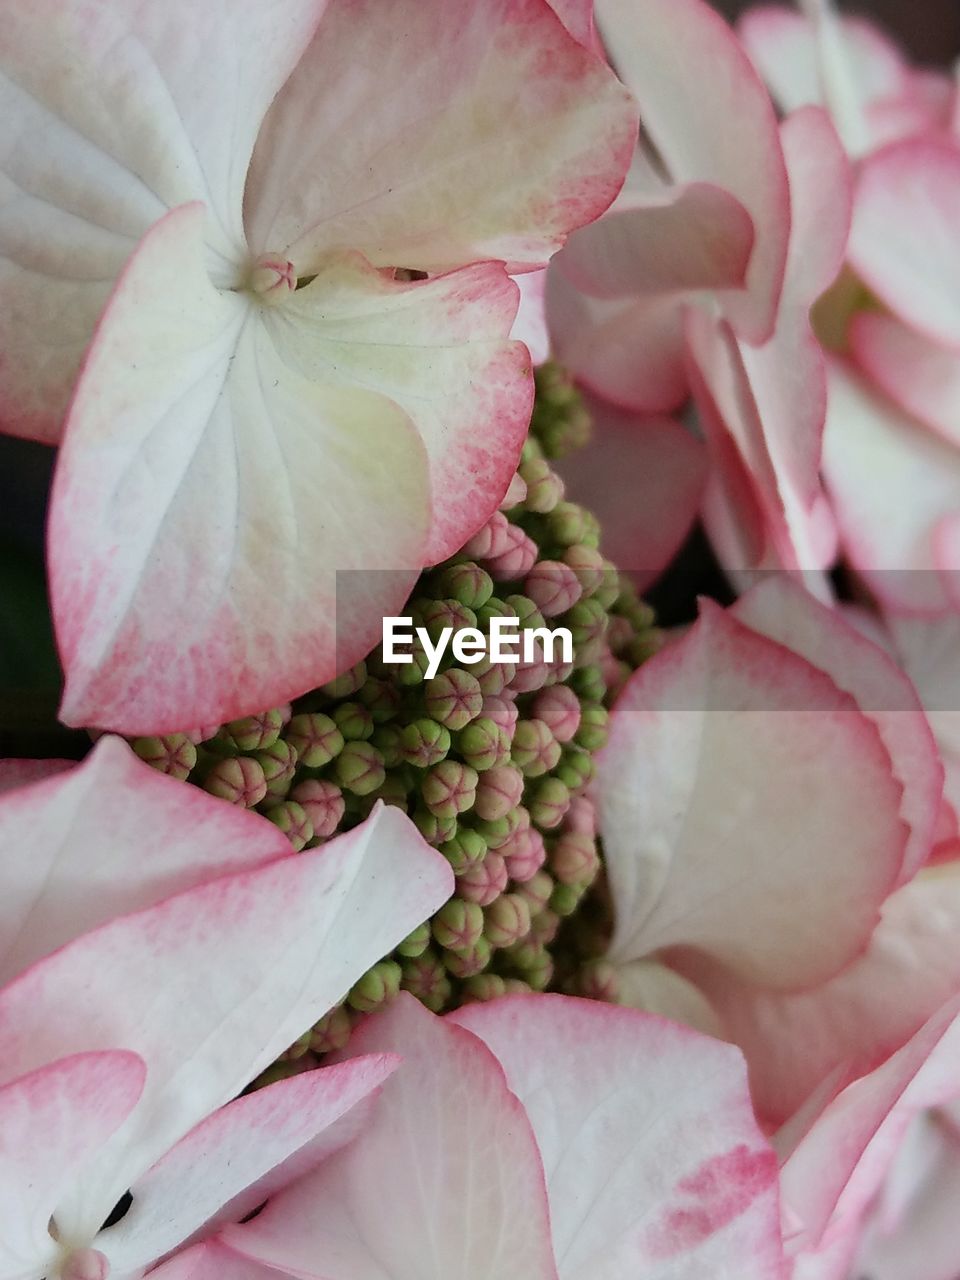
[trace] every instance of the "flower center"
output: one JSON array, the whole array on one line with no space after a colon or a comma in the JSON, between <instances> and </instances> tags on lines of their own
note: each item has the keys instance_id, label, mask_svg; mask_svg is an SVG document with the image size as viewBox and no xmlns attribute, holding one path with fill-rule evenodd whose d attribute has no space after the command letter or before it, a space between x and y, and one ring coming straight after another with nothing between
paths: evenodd
<instances>
[{"instance_id":1,"label":"flower center","mask_svg":"<svg viewBox=\"0 0 960 1280\"><path fill-rule=\"evenodd\" d=\"M74 1250L68 1254L61 1266L60 1271L61 1280L106 1280L110 1273L110 1265L108 1259L99 1251L88 1247Z\"/></svg>"},{"instance_id":2,"label":"flower center","mask_svg":"<svg viewBox=\"0 0 960 1280\"><path fill-rule=\"evenodd\" d=\"M297 287L297 274L292 262L278 255L264 254L259 257L253 265L247 280L247 288L263 303L274 306L287 298Z\"/></svg>"}]
</instances>

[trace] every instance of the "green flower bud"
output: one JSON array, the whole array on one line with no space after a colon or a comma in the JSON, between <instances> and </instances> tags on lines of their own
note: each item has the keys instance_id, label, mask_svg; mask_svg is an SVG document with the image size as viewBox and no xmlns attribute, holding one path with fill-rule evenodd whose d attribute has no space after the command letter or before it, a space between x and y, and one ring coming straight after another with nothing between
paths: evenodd
<instances>
[{"instance_id":1,"label":"green flower bud","mask_svg":"<svg viewBox=\"0 0 960 1280\"><path fill-rule=\"evenodd\" d=\"M420 718L405 726L401 732L400 747L402 759L417 768L425 769L443 760L447 755L451 746L451 737L448 729L433 719Z\"/></svg>"},{"instance_id":2,"label":"green flower bud","mask_svg":"<svg viewBox=\"0 0 960 1280\"><path fill-rule=\"evenodd\" d=\"M403 761L403 730L399 725L393 724L377 725L370 739L371 744L380 752L386 768L393 769L400 765Z\"/></svg>"},{"instance_id":3,"label":"green flower bud","mask_svg":"<svg viewBox=\"0 0 960 1280\"><path fill-rule=\"evenodd\" d=\"M550 900L554 887L554 880L547 871L540 870L529 880L518 887L517 892L526 899L530 907L531 915L535 916L545 909Z\"/></svg>"},{"instance_id":4,"label":"green flower bud","mask_svg":"<svg viewBox=\"0 0 960 1280\"><path fill-rule=\"evenodd\" d=\"M475 800L475 810L478 818L485 823L491 823L505 818L520 803L524 786L523 775L518 769L510 765L500 765L483 772L479 778ZM477 828L486 834L490 828L482 825ZM513 834L508 828L504 835Z\"/></svg>"},{"instance_id":5,"label":"green flower bud","mask_svg":"<svg viewBox=\"0 0 960 1280\"><path fill-rule=\"evenodd\" d=\"M596 843L589 835L572 832L566 832L556 841L549 855L550 870L558 882L566 885L591 884L598 873L600 864Z\"/></svg>"},{"instance_id":6,"label":"green flower bud","mask_svg":"<svg viewBox=\"0 0 960 1280\"><path fill-rule=\"evenodd\" d=\"M336 830L343 817L345 809L344 797L338 786L330 780L305 779L292 788L288 797L302 806L310 820L315 838L323 839L332 835Z\"/></svg>"},{"instance_id":7,"label":"green flower bud","mask_svg":"<svg viewBox=\"0 0 960 1280\"><path fill-rule=\"evenodd\" d=\"M487 603L476 610L477 626L483 632L489 634L489 623L494 618L510 617L517 616L511 605L505 601L493 597Z\"/></svg>"},{"instance_id":8,"label":"green flower bud","mask_svg":"<svg viewBox=\"0 0 960 1280\"><path fill-rule=\"evenodd\" d=\"M544 947L531 941L523 941L510 948L505 954L511 964L522 974L525 981L536 991L545 990L553 976L553 959Z\"/></svg>"},{"instance_id":9,"label":"green flower bud","mask_svg":"<svg viewBox=\"0 0 960 1280\"><path fill-rule=\"evenodd\" d=\"M431 811L439 817L454 817L470 809L474 804L478 778L477 772L469 766L447 759L429 769L421 784L421 792L424 802Z\"/></svg>"},{"instance_id":10,"label":"green flower bud","mask_svg":"<svg viewBox=\"0 0 960 1280\"><path fill-rule=\"evenodd\" d=\"M527 485L527 494L524 505L528 511L543 514L551 512L563 496L564 488L562 480L551 468L546 460L541 457L525 459L520 464L519 473Z\"/></svg>"},{"instance_id":11,"label":"green flower bud","mask_svg":"<svg viewBox=\"0 0 960 1280\"><path fill-rule=\"evenodd\" d=\"M322 691L332 698L337 699L348 697L358 691L363 685L367 678L368 671L366 662L362 661L323 686Z\"/></svg>"},{"instance_id":12,"label":"green flower bud","mask_svg":"<svg viewBox=\"0 0 960 1280\"><path fill-rule=\"evenodd\" d=\"M536 783L528 802L528 807L531 819L535 825L545 830L551 830L560 825L566 815L571 799L570 791L558 777L545 777Z\"/></svg>"},{"instance_id":13,"label":"green flower bud","mask_svg":"<svg viewBox=\"0 0 960 1280\"><path fill-rule=\"evenodd\" d=\"M389 681L370 676L358 693L358 699L369 711L375 725L383 724L392 720L399 714L402 704L402 697L398 687Z\"/></svg>"},{"instance_id":14,"label":"green flower bud","mask_svg":"<svg viewBox=\"0 0 960 1280\"><path fill-rule=\"evenodd\" d=\"M454 668L425 682L424 703L427 714L450 730L455 731L462 729L481 712L483 696L479 683L473 675L458 668Z\"/></svg>"},{"instance_id":15,"label":"green flower bud","mask_svg":"<svg viewBox=\"0 0 960 1280\"><path fill-rule=\"evenodd\" d=\"M230 722L219 731L217 738L236 751L244 753L266 750L277 742L284 723L283 709L273 709L262 713Z\"/></svg>"},{"instance_id":16,"label":"green flower bud","mask_svg":"<svg viewBox=\"0 0 960 1280\"><path fill-rule=\"evenodd\" d=\"M574 738L576 744L587 751L594 752L605 746L608 738L608 728L609 714L603 706L596 703L588 703L582 706L580 725Z\"/></svg>"},{"instance_id":17,"label":"green flower bud","mask_svg":"<svg viewBox=\"0 0 960 1280\"><path fill-rule=\"evenodd\" d=\"M404 960L401 969L401 987L423 1003L427 1008L437 1013L443 1009L450 998L452 988L443 963L432 949L428 949L420 956Z\"/></svg>"},{"instance_id":18,"label":"green flower bud","mask_svg":"<svg viewBox=\"0 0 960 1280\"><path fill-rule=\"evenodd\" d=\"M339 704L331 713L334 722L346 741L365 741L370 739L374 731L373 719L369 709L360 702L352 701Z\"/></svg>"},{"instance_id":19,"label":"green flower bud","mask_svg":"<svg viewBox=\"0 0 960 1280\"><path fill-rule=\"evenodd\" d=\"M602 669L598 665L591 664L574 670L569 679L569 685L582 700L601 704L606 694L606 683Z\"/></svg>"},{"instance_id":20,"label":"green flower bud","mask_svg":"<svg viewBox=\"0 0 960 1280\"><path fill-rule=\"evenodd\" d=\"M186 779L197 764L197 750L195 744L184 734L169 734L155 737L143 737L135 739L132 744L134 752L146 763L158 771L181 781Z\"/></svg>"},{"instance_id":21,"label":"green flower bud","mask_svg":"<svg viewBox=\"0 0 960 1280\"><path fill-rule=\"evenodd\" d=\"M203 785L210 794L242 807L252 808L261 803L267 795L267 784L263 769L259 762L250 757L241 756L227 758L216 762L205 777Z\"/></svg>"},{"instance_id":22,"label":"green flower bud","mask_svg":"<svg viewBox=\"0 0 960 1280\"><path fill-rule=\"evenodd\" d=\"M484 937L480 937L471 947L458 951L446 951L443 957L446 968L455 978L465 979L478 975L484 971L490 963L491 955L491 948L489 943Z\"/></svg>"},{"instance_id":23,"label":"green flower bud","mask_svg":"<svg viewBox=\"0 0 960 1280\"><path fill-rule=\"evenodd\" d=\"M447 950L462 951L472 947L483 933L484 923L483 909L475 903L454 898L445 903L433 918L432 925L433 936L438 945Z\"/></svg>"},{"instance_id":24,"label":"green flower bud","mask_svg":"<svg viewBox=\"0 0 960 1280\"><path fill-rule=\"evenodd\" d=\"M568 610L562 622L570 629L575 647L579 649L590 650L591 654L595 653L606 634L608 623L608 614L599 600L595 597L590 597L581 600Z\"/></svg>"},{"instance_id":25,"label":"green flower bud","mask_svg":"<svg viewBox=\"0 0 960 1280\"><path fill-rule=\"evenodd\" d=\"M300 764L309 768L321 768L340 753L344 744L344 738L336 723L329 716L318 713L304 713L295 716L290 720L283 737L296 750Z\"/></svg>"},{"instance_id":26,"label":"green flower bud","mask_svg":"<svg viewBox=\"0 0 960 1280\"><path fill-rule=\"evenodd\" d=\"M283 832L295 851L299 852L314 837L314 831L308 815L301 805L291 800L283 800L269 808L266 814L267 818Z\"/></svg>"},{"instance_id":27,"label":"green flower bud","mask_svg":"<svg viewBox=\"0 0 960 1280\"><path fill-rule=\"evenodd\" d=\"M560 759L562 749L546 723L537 719L519 720L514 733L511 749L512 762L521 769L525 777L540 777L554 768Z\"/></svg>"},{"instance_id":28,"label":"green flower bud","mask_svg":"<svg viewBox=\"0 0 960 1280\"><path fill-rule=\"evenodd\" d=\"M603 558L603 577L601 582L594 592L595 597L605 609L610 609L618 601L623 585L627 580L620 575L615 565L610 560Z\"/></svg>"},{"instance_id":29,"label":"green flower bud","mask_svg":"<svg viewBox=\"0 0 960 1280\"><path fill-rule=\"evenodd\" d=\"M467 979L464 984L464 997L470 1001L486 1001L501 997L507 993L506 981L500 976L489 972L484 972Z\"/></svg>"},{"instance_id":30,"label":"green flower bud","mask_svg":"<svg viewBox=\"0 0 960 1280\"><path fill-rule=\"evenodd\" d=\"M440 845L440 851L448 860L455 874L462 874L468 867L481 863L487 852L487 844L479 833L468 828L458 830L456 836Z\"/></svg>"},{"instance_id":31,"label":"green flower bud","mask_svg":"<svg viewBox=\"0 0 960 1280\"><path fill-rule=\"evenodd\" d=\"M556 884L550 899L549 908L562 918L566 918L574 913L588 886L578 885Z\"/></svg>"},{"instance_id":32,"label":"green flower bud","mask_svg":"<svg viewBox=\"0 0 960 1280\"><path fill-rule=\"evenodd\" d=\"M288 793L296 770L298 759L296 749L284 740L280 739L267 748L253 753L263 770L267 788L266 801L281 801Z\"/></svg>"},{"instance_id":33,"label":"green flower bud","mask_svg":"<svg viewBox=\"0 0 960 1280\"><path fill-rule=\"evenodd\" d=\"M542 946L548 947L556 938L562 923L561 917L547 906L535 915L531 922L530 938Z\"/></svg>"},{"instance_id":34,"label":"green flower bud","mask_svg":"<svg viewBox=\"0 0 960 1280\"><path fill-rule=\"evenodd\" d=\"M352 1027L352 1023L349 1011L341 1005L327 1014L316 1023L311 1034L311 1050L318 1055L343 1050L348 1043Z\"/></svg>"},{"instance_id":35,"label":"green flower bud","mask_svg":"<svg viewBox=\"0 0 960 1280\"><path fill-rule=\"evenodd\" d=\"M358 796L366 796L378 789L383 784L385 777L385 769L382 757L379 752L371 743L362 741L348 741L336 759L334 765L337 780L344 789Z\"/></svg>"},{"instance_id":36,"label":"green flower bud","mask_svg":"<svg viewBox=\"0 0 960 1280\"><path fill-rule=\"evenodd\" d=\"M527 595L512 595L507 597L507 602L511 605L520 621L521 629L542 628L546 626L545 618L536 604Z\"/></svg>"},{"instance_id":37,"label":"green flower bud","mask_svg":"<svg viewBox=\"0 0 960 1280\"><path fill-rule=\"evenodd\" d=\"M487 604L493 593L494 585L491 576L475 562L469 561L449 566L440 573L437 580L438 591L475 611ZM475 616L472 626L478 624Z\"/></svg>"},{"instance_id":38,"label":"green flower bud","mask_svg":"<svg viewBox=\"0 0 960 1280\"><path fill-rule=\"evenodd\" d=\"M413 814L413 821L427 842L437 848L454 839L458 833L458 824L456 815L441 817L424 807L418 807Z\"/></svg>"},{"instance_id":39,"label":"green flower bud","mask_svg":"<svg viewBox=\"0 0 960 1280\"><path fill-rule=\"evenodd\" d=\"M507 976L504 980L504 994L509 995L520 995L531 994L533 990L530 984L521 979Z\"/></svg>"},{"instance_id":40,"label":"green flower bud","mask_svg":"<svg viewBox=\"0 0 960 1280\"><path fill-rule=\"evenodd\" d=\"M531 917L529 903L520 893L509 893L501 896L486 908L484 915L484 936L493 948L505 948L514 945L529 934L531 926Z\"/></svg>"},{"instance_id":41,"label":"green flower bud","mask_svg":"<svg viewBox=\"0 0 960 1280\"><path fill-rule=\"evenodd\" d=\"M594 528L590 514L584 508L573 502L564 501L557 504L546 518L549 541L561 547L567 547L583 543L589 545Z\"/></svg>"},{"instance_id":42,"label":"green flower bud","mask_svg":"<svg viewBox=\"0 0 960 1280\"><path fill-rule=\"evenodd\" d=\"M584 597L590 598L603 585L607 571L606 567L608 563L597 549L581 544L576 544L567 548L562 555L563 562L573 570L581 586Z\"/></svg>"},{"instance_id":43,"label":"green flower bud","mask_svg":"<svg viewBox=\"0 0 960 1280\"><path fill-rule=\"evenodd\" d=\"M508 762L511 752L511 741L507 733L491 718L480 716L460 732L457 743L458 751L469 765L480 772Z\"/></svg>"},{"instance_id":44,"label":"green flower bud","mask_svg":"<svg viewBox=\"0 0 960 1280\"><path fill-rule=\"evenodd\" d=\"M555 775L567 786L571 793L576 793L588 785L595 775L595 765L593 756L583 749L569 748L563 752L560 763L555 770Z\"/></svg>"},{"instance_id":45,"label":"green flower bud","mask_svg":"<svg viewBox=\"0 0 960 1280\"><path fill-rule=\"evenodd\" d=\"M477 622L475 613L457 599L429 600L423 610L423 625L434 642L438 641L444 629L451 628L456 632L468 628L476 628Z\"/></svg>"},{"instance_id":46,"label":"green flower bud","mask_svg":"<svg viewBox=\"0 0 960 1280\"><path fill-rule=\"evenodd\" d=\"M408 959L422 955L429 945L431 936L431 925L429 921L425 921L410 933L396 948L397 954Z\"/></svg>"},{"instance_id":47,"label":"green flower bud","mask_svg":"<svg viewBox=\"0 0 960 1280\"><path fill-rule=\"evenodd\" d=\"M359 1013L372 1013L386 1006L399 993L403 971L398 963L388 958L377 963L356 983L347 996L347 1003Z\"/></svg>"}]
</instances>

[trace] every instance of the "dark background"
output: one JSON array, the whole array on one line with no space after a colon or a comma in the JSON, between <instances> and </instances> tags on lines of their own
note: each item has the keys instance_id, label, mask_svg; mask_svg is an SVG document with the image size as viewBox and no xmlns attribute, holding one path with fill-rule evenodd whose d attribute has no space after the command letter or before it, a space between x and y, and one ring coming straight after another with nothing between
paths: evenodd
<instances>
[{"instance_id":1,"label":"dark background","mask_svg":"<svg viewBox=\"0 0 960 1280\"><path fill-rule=\"evenodd\" d=\"M59 674L44 597L42 555L43 520L54 451L36 444L0 437L0 755L72 754L86 738L67 739L54 718L59 689ZM946 66L960 56L960 0L866 0L859 4L841 4L846 11L873 15L918 60ZM723 599L724 583L701 534L694 535L675 567L652 594L665 622L679 621L699 590ZM750 7L749 0L715 0L716 7L730 19Z\"/></svg>"}]
</instances>

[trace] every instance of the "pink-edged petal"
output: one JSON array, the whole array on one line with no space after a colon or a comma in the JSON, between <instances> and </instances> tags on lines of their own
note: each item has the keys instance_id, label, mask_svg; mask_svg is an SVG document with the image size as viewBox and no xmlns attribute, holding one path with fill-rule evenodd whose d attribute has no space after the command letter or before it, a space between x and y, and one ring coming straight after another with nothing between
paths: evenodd
<instances>
[{"instance_id":1,"label":"pink-edged petal","mask_svg":"<svg viewBox=\"0 0 960 1280\"><path fill-rule=\"evenodd\" d=\"M738 34L781 109L788 113L806 105L826 105L815 30L809 18L793 10L776 5L761 5L747 11L737 23ZM858 92L866 103L903 92L907 81L907 67L902 54L891 40L873 23L858 17L843 17L840 25L849 65Z\"/></svg>"},{"instance_id":2,"label":"pink-edged petal","mask_svg":"<svg viewBox=\"0 0 960 1280\"><path fill-rule=\"evenodd\" d=\"M189 206L173 211L146 237L118 286L92 348L71 412L55 478L48 535L52 605L66 680L61 719L134 733L161 732L228 720L290 699L354 662L377 641L384 613L397 612L421 564L429 510L426 454L406 413L381 394L339 381L332 370L324 381L312 381L284 358L252 298L213 289L203 264L201 207Z\"/></svg>"},{"instance_id":3,"label":"pink-edged petal","mask_svg":"<svg viewBox=\"0 0 960 1280\"><path fill-rule=\"evenodd\" d=\"M120 738L103 737L83 764L0 798L0 853L4 867L4 891L0 901L0 983L9 980L43 955L120 915L141 909L194 886L289 854L289 842L272 824L247 811L223 804L199 789L164 776L140 761Z\"/></svg>"},{"instance_id":4,"label":"pink-edged petal","mask_svg":"<svg viewBox=\"0 0 960 1280\"><path fill-rule=\"evenodd\" d=\"M59 1252L48 1230L53 1213L73 1180L84 1175L84 1168L122 1123L137 1102L145 1082L145 1065L135 1053L116 1051L70 1055L0 1087L0 1200L4 1206L0 1227L0 1273L9 1280L42 1275L55 1264Z\"/></svg>"},{"instance_id":5,"label":"pink-edged petal","mask_svg":"<svg viewBox=\"0 0 960 1280\"><path fill-rule=\"evenodd\" d=\"M550 6L572 36L583 46L602 52L595 28L593 0L549 0Z\"/></svg>"},{"instance_id":6,"label":"pink-edged petal","mask_svg":"<svg viewBox=\"0 0 960 1280\"><path fill-rule=\"evenodd\" d=\"M177 1254L150 1272L151 1280L290 1280L289 1274L251 1261L216 1241L200 1244Z\"/></svg>"},{"instance_id":7,"label":"pink-edged petal","mask_svg":"<svg viewBox=\"0 0 960 1280\"><path fill-rule=\"evenodd\" d=\"M556 1280L543 1169L529 1120L493 1054L474 1035L431 1014L404 993L384 1013L359 1026L350 1044L351 1052L400 1052L404 1063L386 1084L372 1120L355 1142L275 1200L249 1224L224 1231L224 1240L236 1251L299 1276L327 1280L494 1280L510 1274L536 1280Z\"/></svg>"},{"instance_id":8,"label":"pink-edged petal","mask_svg":"<svg viewBox=\"0 0 960 1280\"><path fill-rule=\"evenodd\" d=\"M877 1212L871 1215L870 1226L859 1265L873 1280L954 1280L960 1272L960 1243L956 1228L956 1207L960 1193L960 1144L948 1121L934 1112L917 1117L905 1138L884 1190L884 1199L891 1180L910 1178L909 1197L894 1222L886 1224Z\"/></svg>"},{"instance_id":9,"label":"pink-edged petal","mask_svg":"<svg viewBox=\"0 0 960 1280\"><path fill-rule=\"evenodd\" d=\"M366 1121L370 1113L361 1106L397 1068L398 1058L378 1054L307 1072L241 1098L216 1111L193 1130L131 1187L132 1205L120 1223L98 1239L98 1245L109 1253L112 1268L125 1272L146 1266L193 1236L200 1228L212 1229L211 1218L239 1221L304 1170L295 1159L304 1147L309 1149L309 1169L354 1138L360 1128L351 1114L357 1107ZM229 1206L229 1219L224 1219L223 1206Z\"/></svg>"},{"instance_id":10,"label":"pink-edged petal","mask_svg":"<svg viewBox=\"0 0 960 1280\"><path fill-rule=\"evenodd\" d=\"M870 288L902 321L934 340L955 348L960 347L960 242L955 231L960 219L960 144L932 136L898 142L866 159L859 177L849 251L852 265Z\"/></svg>"},{"instance_id":11,"label":"pink-edged petal","mask_svg":"<svg viewBox=\"0 0 960 1280\"><path fill-rule=\"evenodd\" d=\"M902 1048L871 1073L855 1081L832 1099L800 1138L783 1145L782 1192L786 1211L797 1224L794 1247L816 1248L847 1220L856 1221L879 1190L913 1117L921 1110L956 1096L956 1064L960 1043L960 1001L955 996L934 1013Z\"/></svg>"},{"instance_id":12,"label":"pink-edged petal","mask_svg":"<svg viewBox=\"0 0 960 1280\"><path fill-rule=\"evenodd\" d=\"M946 773L945 802L947 810L960 808L960 614L954 612L931 618L915 618L891 615L886 620L889 636L898 660L916 688L937 742ZM940 837L949 841L956 833L956 816L945 813Z\"/></svg>"},{"instance_id":13,"label":"pink-edged petal","mask_svg":"<svg viewBox=\"0 0 960 1280\"><path fill-rule=\"evenodd\" d=\"M698 975L727 1036L742 1047L750 1064L753 1095L759 1112L770 1125L781 1124L832 1071L841 1068L848 1077L871 1071L901 1046L960 985L960 867L954 863L924 872L884 903L881 919L864 954L834 979L809 992L785 996L755 991L706 973Z\"/></svg>"},{"instance_id":14,"label":"pink-edged petal","mask_svg":"<svg viewBox=\"0 0 960 1280\"><path fill-rule=\"evenodd\" d=\"M94 1231L124 1191L210 1111L228 1101L343 996L360 975L441 905L453 890L447 862L427 846L411 822L397 810L379 807L363 825L317 850L202 885L151 908L105 925L37 964L0 992L0 1027L5 1047L0 1079L30 1069L62 1053L120 1046L137 1050L148 1064L148 1081L139 1106L103 1152L69 1202L70 1221Z\"/></svg>"},{"instance_id":15,"label":"pink-edged petal","mask_svg":"<svg viewBox=\"0 0 960 1280\"><path fill-rule=\"evenodd\" d=\"M689 393L683 346L683 305L673 296L610 301L588 297L575 288L554 264L547 271L546 310L553 353L580 383L599 396L623 408L645 413L669 412L680 407Z\"/></svg>"},{"instance_id":16,"label":"pink-edged petal","mask_svg":"<svg viewBox=\"0 0 960 1280\"><path fill-rule=\"evenodd\" d=\"M594 429L589 446L558 467L565 481L567 496L593 510L601 522L603 552L623 570L633 574L639 589L644 589L665 569L690 532L698 512L706 479L707 465L703 444L676 421L665 418L642 418L593 399L587 401Z\"/></svg>"},{"instance_id":17,"label":"pink-edged petal","mask_svg":"<svg viewBox=\"0 0 960 1280\"><path fill-rule=\"evenodd\" d=\"M732 605L731 614L754 631L794 651L833 679L838 688L852 695L861 711L876 725L903 791L900 813L909 830L900 883L910 880L930 856L939 819L944 777L933 735L915 688L887 653L855 630L835 611L823 606L797 584L781 574L758 585Z\"/></svg>"},{"instance_id":18,"label":"pink-edged petal","mask_svg":"<svg viewBox=\"0 0 960 1280\"><path fill-rule=\"evenodd\" d=\"M960 400L960 352L937 344L890 315L874 311L866 311L854 316L849 333L851 355L868 378L905 413L930 427L953 445L960 445L960 422L956 411Z\"/></svg>"},{"instance_id":19,"label":"pink-edged petal","mask_svg":"<svg viewBox=\"0 0 960 1280\"><path fill-rule=\"evenodd\" d=\"M920 614L941 612L949 605L944 584L936 570L940 566L934 534L939 523L960 509L960 456L950 445L911 419L875 391L849 367L833 360L829 366L827 419L824 437L823 469L847 557L888 609Z\"/></svg>"},{"instance_id":20,"label":"pink-edged petal","mask_svg":"<svg viewBox=\"0 0 960 1280\"><path fill-rule=\"evenodd\" d=\"M0 794L10 791L67 771L76 766L76 761L63 759L33 759L10 758L0 760Z\"/></svg>"},{"instance_id":21,"label":"pink-edged petal","mask_svg":"<svg viewBox=\"0 0 960 1280\"><path fill-rule=\"evenodd\" d=\"M545 311L545 296L547 269L514 276L514 282L520 290L519 308L510 334L511 339L523 342L528 348L533 365L539 365L548 359L550 352L550 343Z\"/></svg>"},{"instance_id":22,"label":"pink-edged petal","mask_svg":"<svg viewBox=\"0 0 960 1280\"><path fill-rule=\"evenodd\" d=\"M729 1046L650 1015L561 996L512 997L466 1007L451 1017L483 1040L502 1065L534 1128L546 1174L557 1263L564 1280L616 1280L637 1273L655 1280L698 1274L724 1279L779 1280L783 1270L776 1159L754 1121L742 1056Z\"/></svg>"},{"instance_id":23,"label":"pink-edged petal","mask_svg":"<svg viewBox=\"0 0 960 1280\"><path fill-rule=\"evenodd\" d=\"M745 291L727 291L720 296L726 313L746 340L761 342L771 334L783 277L789 231L789 192L773 106L749 59L722 18L702 0L596 0L597 23L616 67L639 100L642 123L675 183L704 182L721 187L741 203L753 221L756 237Z\"/></svg>"},{"instance_id":24,"label":"pink-edged petal","mask_svg":"<svg viewBox=\"0 0 960 1280\"><path fill-rule=\"evenodd\" d=\"M210 209L205 228L212 270L227 281L243 257L242 197L248 164L264 113L312 35L325 0L282 0L268 9L256 0L215 0L198 10L187 0L164 4L56 0L38 7L5 0L0 9L0 117L5 121L0 151L0 333L0 422L4 430L55 441L81 359L117 275L145 231L172 206L202 199Z\"/></svg>"},{"instance_id":25,"label":"pink-edged petal","mask_svg":"<svg viewBox=\"0 0 960 1280\"><path fill-rule=\"evenodd\" d=\"M685 637L651 659L629 682L614 711L609 742L598 763L599 808L616 919L610 955L614 963L637 959L667 947L692 948L723 969L759 986L788 990L828 978L856 955L876 925L879 907L901 872L907 832L899 817L901 791L875 726L828 676L783 647L750 631L706 600L698 622ZM840 771L846 780L843 789L834 784Z\"/></svg>"},{"instance_id":26,"label":"pink-edged petal","mask_svg":"<svg viewBox=\"0 0 960 1280\"><path fill-rule=\"evenodd\" d=\"M356 253L326 262L310 286L297 291L286 305L268 312L265 321L283 360L306 378L381 395L405 411L427 453L432 524L418 565L435 563L456 552L483 525L500 502L515 471L532 412L534 388L527 349L508 338L517 313L518 288L497 264L480 264L420 283L404 284L387 280Z\"/></svg>"},{"instance_id":27,"label":"pink-edged petal","mask_svg":"<svg viewBox=\"0 0 960 1280\"><path fill-rule=\"evenodd\" d=\"M622 184L636 137L636 107L604 62L570 36L545 0L404 0L330 0L316 37L269 113L256 149L247 196L250 239L258 250L287 250L304 275L330 250L358 249L378 266L441 270L493 258L526 268L544 265L570 231L593 220L610 204Z\"/></svg>"},{"instance_id":28,"label":"pink-edged petal","mask_svg":"<svg viewBox=\"0 0 960 1280\"><path fill-rule=\"evenodd\" d=\"M671 188L645 206L616 209L573 235L555 264L577 288L594 297L614 298L743 287L755 239L752 219L740 202L719 186L698 182Z\"/></svg>"}]
</instances>

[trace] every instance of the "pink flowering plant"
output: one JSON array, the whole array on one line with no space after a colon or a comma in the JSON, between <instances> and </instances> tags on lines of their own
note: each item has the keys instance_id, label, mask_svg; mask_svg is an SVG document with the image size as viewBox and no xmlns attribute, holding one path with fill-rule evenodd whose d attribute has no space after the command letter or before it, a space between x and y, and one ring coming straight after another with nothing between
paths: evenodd
<instances>
[{"instance_id":1,"label":"pink flowering plant","mask_svg":"<svg viewBox=\"0 0 960 1280\"><path fill-rule=\"evenodd\" d=\"M0 681L0 1280L957 1280L960 1170L960 95L946 39L933 67L837 0L741 5L734 24L709 0L172 0L0 0Z\"/></svg>"}]
</instances>

